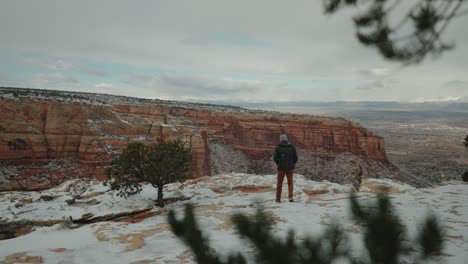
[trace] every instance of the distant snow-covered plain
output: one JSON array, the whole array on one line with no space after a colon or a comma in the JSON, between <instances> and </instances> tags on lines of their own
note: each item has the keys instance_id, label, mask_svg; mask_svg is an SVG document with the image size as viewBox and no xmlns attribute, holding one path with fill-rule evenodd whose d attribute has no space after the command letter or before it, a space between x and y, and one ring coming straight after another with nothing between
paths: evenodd
<instances>
[{"instance_id":1,"label":"distant snow-covered plain","mask_svg":"<svg viewBox=\"0 0 468 264\"><path fill-rule=\"evenodd\" d=\"M232 173L167 185L164 193L166 198L184 198L188 200L174 202L166 205L165 209L152 208L153 215L137 223L122 221L106 221L84 225L71 229L66 224L59 224L48 227L36 227L32 233L10 239L0 241L0 263L19 263L27 259L36 263L194 263L191 253L183 243L173 235L167 222L167 210L173 209L182 217L185 204L192 203L202 229L209 238L213 249L224 255L240 251L253 263L252 246L237 236L230 220L232 215L238 211L253 215L259 205L275 219L274 231L277 236L285 236L289 230L294 229L296 238L301 239L309 235L318 235L333 221L338 221L350 238L355 254L364 253L361 241L362 229L350 220L348 198L351 187L327 182L316 182L308 180L300 175L295 175L295 203L287 202L286 180L283 190L283 203L274 203L276 177L272 175L263 176ZM0 220L17 221L22 219L47 221L71 218L77 219L86 214L97 216L128 211L138 211L151 207L157 191L150 186L144 186L143 191L126 199L119 197L100 182L75 180L64 183L55 188L41 192L0 192ZM442 262L449 264L465 263L468 253L468 192L466 183L452 181L434 188L417 189L405 184L385 179L364 179L358 196L364 203L372 200L379 190L387 189L399 215L408 228L409 237L413 239L426 213L433 212L439 217L448 234ZM79 195L84 198L72 204L64 202ZM53 201L44 201L44 195L53 197Z\"/></svg>"}]
</instances>

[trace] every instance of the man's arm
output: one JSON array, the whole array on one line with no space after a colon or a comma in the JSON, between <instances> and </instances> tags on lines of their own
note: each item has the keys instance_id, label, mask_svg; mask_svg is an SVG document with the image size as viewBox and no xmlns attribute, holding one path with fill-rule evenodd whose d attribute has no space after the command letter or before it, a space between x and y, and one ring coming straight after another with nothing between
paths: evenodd
<instances>
[{"instance_id":1,"label":"man's arm","mask_svg":"<svg viewBox=\"0 0 468 264\"><path fill-rule=\"evenodd\" d=\"M296 149L293 145L293 152L294 156L293 159L293 163L296 164L298 160L298 156L296 150Z\"/></svg>"},{"instance_id":2,"label":"man's arm","mask_svg":"<svg viewBox=\"0 0 468 264\"><path fill-rule=\"evenodd\" d=\"M279 150L277 146L275 149L275 150L273 158L273 160L278 166L279 160Z\"/></svg>"}]
</instances>

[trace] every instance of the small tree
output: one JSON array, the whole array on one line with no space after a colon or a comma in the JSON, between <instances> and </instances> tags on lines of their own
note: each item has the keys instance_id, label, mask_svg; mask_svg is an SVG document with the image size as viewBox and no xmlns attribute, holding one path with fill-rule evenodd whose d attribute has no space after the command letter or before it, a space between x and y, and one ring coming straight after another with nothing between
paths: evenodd
<instances>
[{"instance_id":1,"label":"small tree","mask_svg":"<svg viewBox=\"0 0 468 264\"><path fill-rule=\"evenodd\" d=\"M466 170L462 176L463 181L468 182L468 170Z\"/></svg>"},{"instance_id":2,"label":"small tree","mask_svg":"<svg viewBox=\"0 0 468 264\"><path fill-rule=\"evenodd\" d=\"M468 134L465 138L464 144L467 148L468 146Z\"/></svg>"},{"instance_id":3,"label":"small tree","mask_svg":"<svg viewBox=\"0 0 468 264\"><path fill-rule=\"evenodd\" d=\"M191 162L191 155L190 150L186 149L181 141L172 141L154 145L146 146L141 143L130 143L120 156L114 159L110 162L110 166L106 169L106 174L108 178L105 183L110 185L112 189L119 190L118 195L123 197L140 192L142 188L140 183L145 182L149 183L158 189L157 202L158 206L163 207L163 186L169 183L181 180L187 177Z\"/></svg>"},{"instance_id":4,"label":"small tree","mask_svg":"<svg viewBox=\"0 0 468 264\"><path fill-rule=\"evenodd\" d=\"M324 264L336 263L337 260L349 260L348 263L375 264L394 264L403 263L400 257L404 256L414 258L416 263L420 263L431 260L442 252L444 233L438 220L433 216L427 217L423 223L416 238L413 243L407 240L405 229L401 221L394 211L389 198L382 193L375 203L363 206L358 201L356 197L352 195L350 201L353 219L363 227L363 240L367 251L352 254L348 239L337 224L332 224L318 237L307 237L302 240L295 239L294 231L290 231L286 238L277 237L273 234L272 221L264 211L260 208L254 218L241 214L236 214L233 218L234 227L242 238L246 238L255 248L256 263L271 264L307 264L311 263ZM186 205L184 218L180 220L176 219L174 211L169 211L168 220L175 235L187 244L193 252L197 263L210 264L242 264L247 262L242 253L233 253L226 258L222 258L210 247L208 239L203 234L199 228L191 205ZM411 248L414 244L417 248Z\"/></svg>"}]
</instances>

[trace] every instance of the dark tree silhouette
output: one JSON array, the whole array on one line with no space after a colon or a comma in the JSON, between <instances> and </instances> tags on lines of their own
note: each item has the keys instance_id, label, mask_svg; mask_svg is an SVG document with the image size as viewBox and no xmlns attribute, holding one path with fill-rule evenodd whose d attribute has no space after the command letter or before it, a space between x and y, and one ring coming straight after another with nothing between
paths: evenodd
<instances>
[{"instance_id":1,"label":"dark tree silhouette","mask_svg":"<svg viewBox=\"0 0 468 264\"><path fill-rule=\"evenodd\" d=\"M190 150L186 149L181 141L173 141L154 145L146 146L141 143L130 143L120 156L112 160L109 167L105 170L108 177L105 183L111 186L112 189L120 190L118 195L126 197L130 195L141 191L141 182L148 182L158 189L157 205L163 208L163 186L170 183L186 178L190 167L191 159L191 155Z\"/></svg>"},{"instance_id":2,"label":"dark tree silhouette","mask_svg":"<svg viewBox=\"0 0 468 264\"><path fill-rule=\"evenodd\" d=\"M467 135L464 140L464 144L467 148L468 146L468 135Z\"/></svg>"},{"instance_id":3,"label":"dark tree silhouette","mask_svg":"<svg viewBox=\"0 0 468 264\"><path fill-rule=\"evenodd\" d=\"M463 173L462 178L462 180L466 182L468 182L468 170L467 170Z\"/></svg>"},{"instance_id":4,"label":"dark tree silhouette","mask_svg":"<svg viewBox=\"0 0 468 264\"><path fill-rule=\"evenodd\" d=\"M461 9L467 0L417 0L413 1L389 0L323 0L324 9L326 14L333 14L337 11L346 7L356 7L360 10L357 15L353 17L354 23L357 29L357 37L361 43L367 46L372 46L377 48L381 55L388 59L401 62L408 64L419 63L429 54L438 55L445 51L452 49L455 45L442 40L442 35L451 21L457 17L464 15L468 13L468 9ZM401 13L405 14L399 17Z\"/></svg>"}]
</instances>

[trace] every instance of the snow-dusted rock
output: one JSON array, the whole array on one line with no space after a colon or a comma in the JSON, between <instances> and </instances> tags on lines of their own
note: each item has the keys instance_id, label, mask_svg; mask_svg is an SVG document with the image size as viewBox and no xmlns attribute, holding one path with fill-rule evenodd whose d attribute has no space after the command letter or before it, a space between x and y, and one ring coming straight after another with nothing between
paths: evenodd
<instances>
[{"instance_id":1,"label":"snow-dusted rock","mask_svg":"<svg viewBox=\"0 0 468 264\"><path fill-rule=\"evenodd\" d=\"M285 236L290 229L294 229L297 239L320 233L331 221L338 221L349 236L355 251L362 250L361 237L361 228L349 219L348 197L351 186L332 183L311 181L300 175L294 175L295 203L287 202L287 188L283 188L283 203L274 203L276 175L252 175L237 173L231 173L170 184L165 187L164 194L169 202L163 210L157 208L134 215L132 221L106 221L81 225L73 229L64 228L64 225L31 228L31 233L11 239L0 241L0 262L10 260L17 256L22 257L29 256L40 257L43 263L193 263L193 257L187 247L173 235L167 223L167 209L174 209L178 216L182 216L185 203L193 203L201 229L209 238L213 249L222 254L240 250L253 262L251 245L238 238L231 221L231 216L239 211L252 216L258 206L262 206L274 222L275 235ZM121 198L100 183L71 181L49 190L38 193L32 192L11 192L0 195L0 217L7 221L25 221L55 219L70 216L86 219L124 212L129 209L136 210L152 204L157 192L155 188L145 185L142 192L127 199ZM376 196L376 192L384 187L390 187L390 196L399 215L408 228L408 234L414 237L425 214L431 211L437 214L447 231L447 238L443 262L450 264L464 263L466 248L468 208L465 202L468 197L467 184L459 182L452 182L440 187L418 189L387 179L363 180L362 185L363 191L356 194L364 203ZM76 186L76 192L86 200L95 199L101 203L87 206L72 206L64 202L72 196L72 186ZM39 199L42 195L59 196L49 202ZM18 208L14 207L17 201L33 199Z\"/></svg>"}]
</instances>

